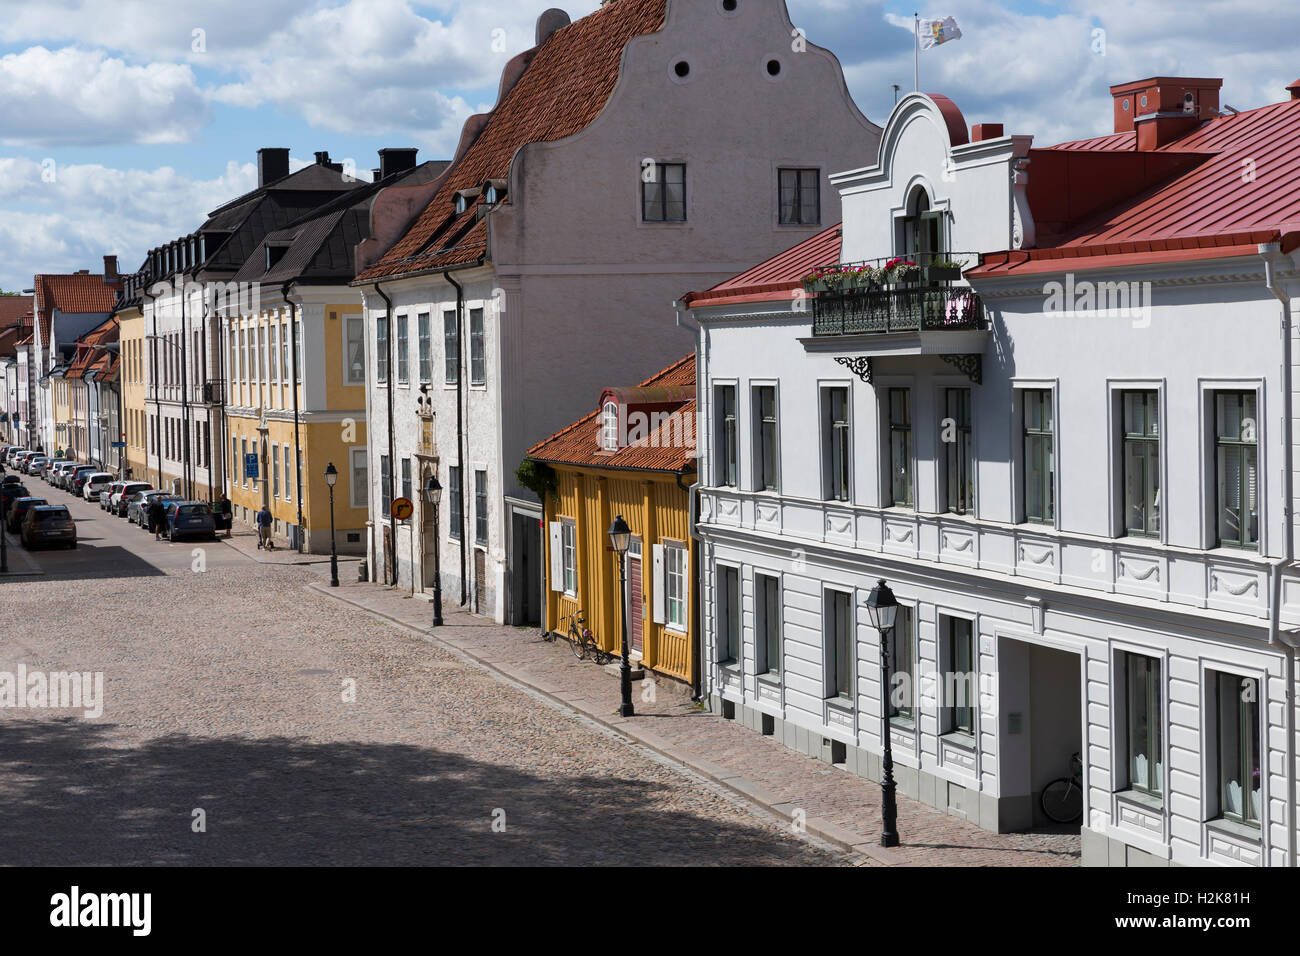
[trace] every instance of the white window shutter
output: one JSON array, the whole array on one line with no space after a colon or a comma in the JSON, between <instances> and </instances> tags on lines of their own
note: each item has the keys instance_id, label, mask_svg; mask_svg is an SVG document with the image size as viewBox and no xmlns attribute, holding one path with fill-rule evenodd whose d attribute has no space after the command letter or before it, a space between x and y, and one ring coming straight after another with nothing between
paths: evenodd
<instances>
[{"instance_id":1,"label":"white window shutter","mask_svg":"<svg viewBox=\"0 0 1300 956\"><path fill-rule=\"evenodd\" d=\"M666 620L666 581L664 559L664 547L660 543L652 546L653 558L653 582L652 587L653 609L653 621L658 624L663 624Z\"/></svg>"},{"instance_id":2,"label":"white window shutter","mask_svg":"<svg viewBox=\"0 0 1300 956\"><path fill-rule=\"evenodd\" d=\"M548 527L549 539L550 575L550 591L560 592L564 590L563 548L562 539L562 522L550 522Z\"/></svg>"}]
</instances>

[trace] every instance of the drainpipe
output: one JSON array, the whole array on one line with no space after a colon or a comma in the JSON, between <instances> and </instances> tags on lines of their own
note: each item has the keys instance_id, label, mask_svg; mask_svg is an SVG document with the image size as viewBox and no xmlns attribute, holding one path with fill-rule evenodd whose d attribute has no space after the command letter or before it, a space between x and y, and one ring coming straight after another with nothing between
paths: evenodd
<instances>
[{"instance_id":1,"label":"drainpipe","mask_svg":"<svg viewBox=\"0 0 1300 956\"><path fill-rule=\"evenodd\" d=\"M395 500L395 476L397 468L394 446L394 393L396 369L394 351L395 330L393 324L391 299L376 282L374 288L376 292L386 302L386 315L388 347L389 352L386 388L387 396L387 428L388 448L390 461L389 492L390 500ZM389 539L389 556L392 575L392 580L388 582L390 586L396 586L398 579L398 571L396 553L396 527L393 526Z\"/></svg>"},{"instance_id":2,"label":"drainpipe","mask_svg":"<svg viewBox=\"0 0 1300 956\"><path fill-rule=\"evenodd\" d=\"M1294 634L1280 632L1281 569L1294 563L1294 547L1292 521L1293 487L1291 334L1292 330L1290 298L1276 277L1276 263L1282 256L1280 242L1258 244L1258 253L1263 258L1265 286L1281 302L1281 391L1283 398L1282 434L1283 456L1282 478L1283 556L1269 564L1270 610L1270 644L1281 643L1286 649L1286 694L1285 723L1287 739L1286 764L1288 820L1287 852L1288 866L1295 867L1297 862L1296 777L1295 718L1295 657L1297 642Z\"/></svg>"},{"instance_id":3,"label":"drainpipe","mask_svg":"<svg viewBox=\"0 0 1300 956\"><path fill-rule=\"evenodd\" d=\"M699 493L703 485L698 466L700 450L700 410L703 406L700 386L702 363L701 349L702 329L699 324L689 325L683 319L683 313L689 309L683 301L674 301L673 305L676 315L675 326L694 332L695 338L697 419L694 434L697 469L695 482L688 488L682 485L680 475L676 478L678 485L688 491L688 531L691 542L692 580L692 625L695 636L696 665L692 691L692 700L697 703L703 699L703 679L706 664L702 614L703 568L700 560L701 548L701 539L697 528L699 516Z\"/></svg>"},{"instance_id":4,"label":"drainpipe","mask_svg":"<svg viewBox=\"0 0 1300 956\"><path fill-rule=\"evenodd\" d=\"M467 588L467 558L465 524L465 492L467 483L464 465L464 449L463 382L468 370L462 359L464 354L463 337L464 289L448 272L443 275L456 290L457 356L457 380L456 385L457 407L457 466L459 475L460 495L458 528L460 552L460 606L465 607L468 601Z\"/></svg>"},{"instance_id":5,"label":"drainpipe","mask_svg":"<svg viewBox=\"0 0 1300 956\"><path fill-rule=\"evenodd\" d=\"M290 307L290 336L291 340L290 351L293 357L293 372L291 386L293 398L296 477L295 475L298 532L297 537L297 549L299 553L303 552L305 532L302 507L302 487L301 483L302 471L300 433L300 417L298 391L299 375L297 341L297 319L298 309L297 304L289 300L288 293L291 283L286 282L281 289L282 298Z\"/></svg>"}]
</instances>

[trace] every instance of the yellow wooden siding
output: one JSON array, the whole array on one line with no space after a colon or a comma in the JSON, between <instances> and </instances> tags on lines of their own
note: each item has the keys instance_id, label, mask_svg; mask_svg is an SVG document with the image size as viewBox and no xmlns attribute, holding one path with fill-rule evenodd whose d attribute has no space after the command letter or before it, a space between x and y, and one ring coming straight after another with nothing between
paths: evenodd
<instances>
[{"instance_id":1,"label":"yellow wooden siding","mask_svg":"<svg viewBox=\"0 0 1300 956\"><path fill-rule=\"evenodd\" d=\"M557 466L558 496L549 496L545 506L545 566L547 578L547 628L565 635L568 629L567 616L580 608L599 645L611 653L621 653L621 615L618 565L606 535L615 515L621 514L642 542L642 579L643 605L642 660L646 667L687 682L694 682L696 660L693 609L694 569L690 563L688 493L678 487L672 474L585 470ZM687 546L686 601L686 633L677 633L653 621L654 595L653 545L673 541ZM551 589L549 524L564 519L574 520L578 587L577 599Z\"/></svg>"}]
</instances>

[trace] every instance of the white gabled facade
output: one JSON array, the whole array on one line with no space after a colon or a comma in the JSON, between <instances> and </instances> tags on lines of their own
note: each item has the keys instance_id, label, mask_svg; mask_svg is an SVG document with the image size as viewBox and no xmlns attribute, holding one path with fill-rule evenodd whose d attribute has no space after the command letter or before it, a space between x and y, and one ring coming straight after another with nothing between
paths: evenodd
<instances>
[{"instance_id":1,"label":"white gabled facade","mask_svg":"<svg viewBox=\"0 0 1300 956\"><path fill-rule=\"evenodd\" d=\"M746 265L819 231L840 217L839 199L825 176L875 148L880 131L854 107L835 57L797 36L782 0L752 0L731 11L719 4L669 1L662 30L633 38L623 50L618 81L599 116L577 134L555 141L527 143L510 160L505 200L486 209L488 245L483 265L357 283L365 294L373 529L369 549L372 580L389 581L394 556L399 587L428 591L432 588L435 541L439 541L444 599L515 624L541 621L542 505L513 476L528 447L588 412L607 383L640 381L691 350L691 333L665 318L664 308L685 290L724 279ZM685 222L642 222L642 187L647 161L686 166ZM820 185L820 212L814 224L782 225L777 212L780 169L808 169ZM391 312L394 330L406 325L410 368L406 383L391 369L392 391L378 380L378 320ZM387 456L401 494L403 463L409 461L417 515L410 524L388 519L383 460ZM445 317L459 315L462 388L446 381ZM435 469L444 488L439 535L432 534L432 510L420 500L420 486ZM430 320L432 381L423 384L417 371L421 315ZM459 467L465 538L454 538L451 467ZM483 382L471 381L474 321L481 309ZM420 399L432 401L432 442L424 444ZM509 68L503 91L530 81ZM553 11L543 16L539 35L554 26ZM402 339L393 332L393 365ZM390 399L393 437L388 445Z\"/></svg>"},{"instance_id":2,"label":"white gabled facade","mask_svg":"<svg viewBox=\"0 0 1300 956\"><path fill-rule=\"evenodd\" d=\"M900 791L987 828L1018 831L1043 821L1038 794L1081 753L1085 789L1081 841L1084 864L1295 865L1295 634L1300 621L1300 575L1288 567L1285 421L1290 411L1279 339L1300 276L1295 257L1262 247L1256 255L1129 266L1104 272L973 279L986 311L986 327L829 334L824 317L777 302L695 302L702 437L699 535L702 542L705 687L711 706L791 746L878 780L883 747L880 642L863 605L876 580L884 577L906 610L896 650L912 662L912 713L891 719L889 730ZM989 252L1026 246L1034 228L1023 194L1028 138L1007 136L961 144L966 125L943 99L912 94L900 101L885 127L878 164L834 177L844 199L843 262L897 255L920 190L943 216L944 249ZM1227 547L1219 539L1241 524L1223 518L1215 424L1217 398L1250 395L1253 442L1234 443L1224 461L1257 456L1256 475L1223 466L1258 507L1245 510L1245 526L1259 529L1257 547ZM1052 282L1150 282L1142 313L1074 316L1052 312ZM831 388L848 396L849 470L845 501L830 493L836 416L827 417ZM761 491L762 402L758 388L775 388L777 487ZM961 395L969 396L970 481L964 514L954 513L948 491L960 467ZM1152 404L1152 427L1126 442L1122 427L1126 392ZM723 404L734 388L737 482L729 481ZM953 673L976 675L970 710L949 690ZM1152 462L1153 485L1139 485L1125 455ZM1051 401L1051 424L1035 430L1034 407ZM1238 750L1258 737L1258 761Z\"/></svg>"}]
</instances>

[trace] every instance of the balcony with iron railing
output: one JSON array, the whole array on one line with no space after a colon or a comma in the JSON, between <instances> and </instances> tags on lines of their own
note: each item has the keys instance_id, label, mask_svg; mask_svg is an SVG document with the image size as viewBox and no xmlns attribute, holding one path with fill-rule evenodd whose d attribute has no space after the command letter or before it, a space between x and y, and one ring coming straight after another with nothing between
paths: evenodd
<instances>
[{"instance_id":1,"label":"balcony with iron railing","mask_svg":"<svg viewBox=\"0 0 1300 956\"><path fill-rule=\"evenodd\" d=\"M982 299L961 280L963 270L979 264L979 254L951 252L843 263L816 270L803 281L812 301L812 337L801 341L807 351L836 354L838 361L852 354L857 367L865 368L873 357L936 354L977 378L979 362L990 334Z\"/></svg>"}]
</instances>

